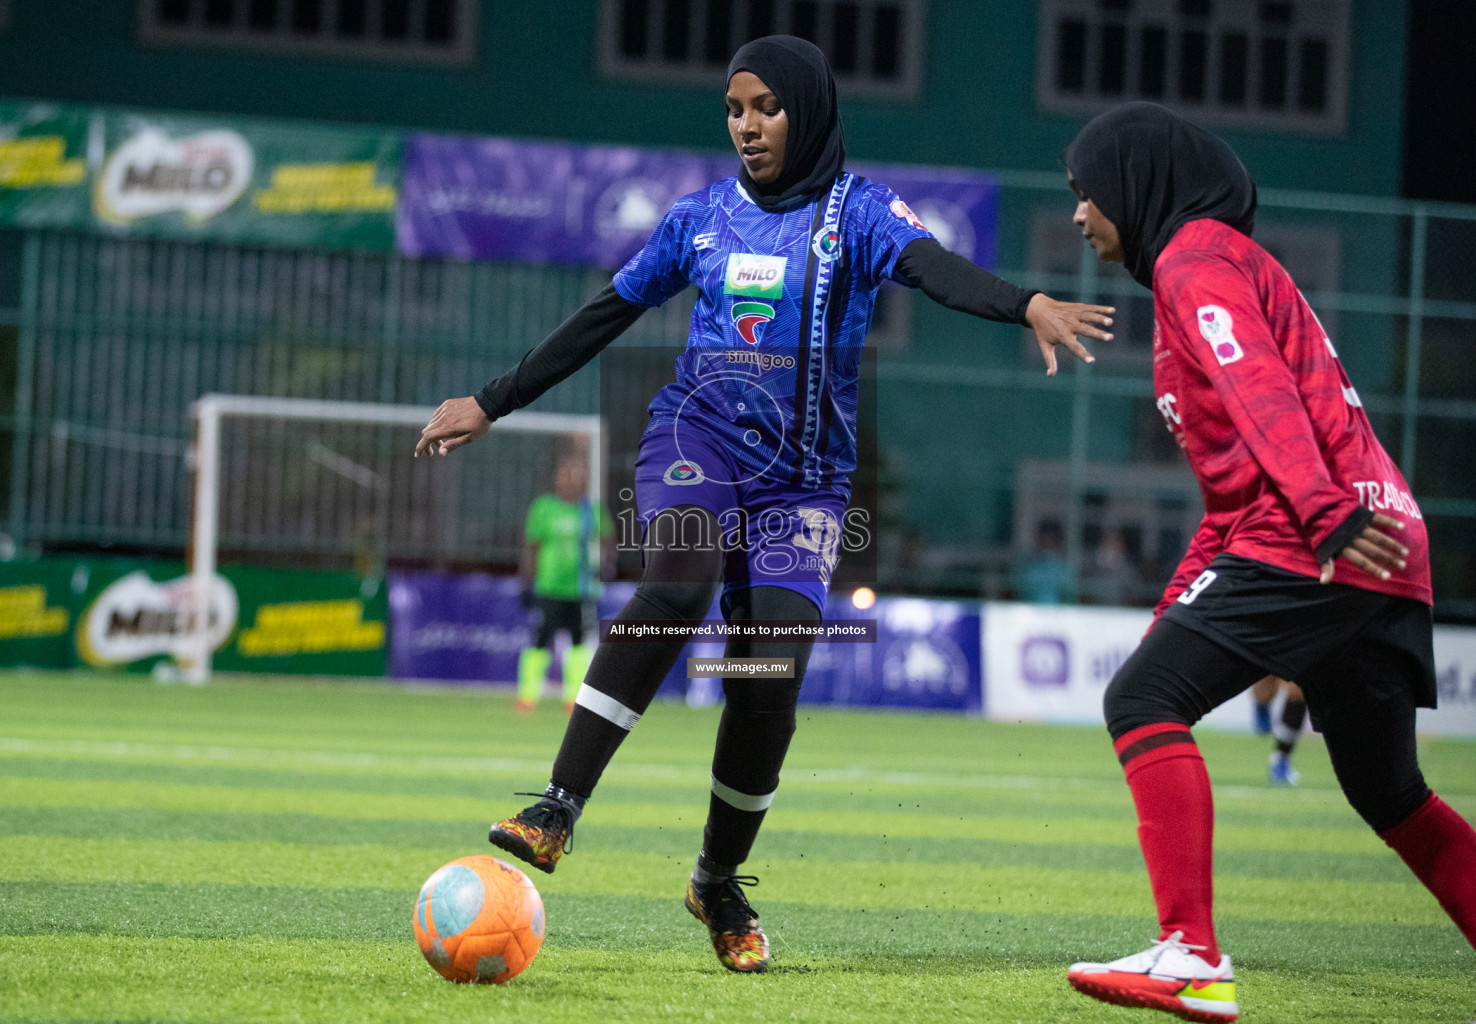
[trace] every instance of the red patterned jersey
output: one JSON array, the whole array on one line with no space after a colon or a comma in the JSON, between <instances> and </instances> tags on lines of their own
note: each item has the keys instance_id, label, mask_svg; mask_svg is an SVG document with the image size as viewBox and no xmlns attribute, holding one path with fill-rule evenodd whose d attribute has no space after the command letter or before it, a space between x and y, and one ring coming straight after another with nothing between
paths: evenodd
<instances>
[{"instance_id":1,"label":"red patterned jersey","mask_svg":"<svg viewBox=\"0 0 1476 1024\"><path fill-rule=\"evenodd\" d=\"M1320 575L1314 549L1360 504L1406 523L1398 539L1410 549L1406 568L1384 581L1340 559L1336 564L1336 581L1431 603L1428 540L1422 516L1400 471L1380 444L1326 332L1286 271L1252 239L1217 221L1204 219L1187 223L1161 253L1154 268L1154 384L1158 408L1187 457L1201 488L1207 514L1157 609L1159 613L1196 578L1215 555L1226 552L1313 577Z\"/></svg>"}]
</instances>

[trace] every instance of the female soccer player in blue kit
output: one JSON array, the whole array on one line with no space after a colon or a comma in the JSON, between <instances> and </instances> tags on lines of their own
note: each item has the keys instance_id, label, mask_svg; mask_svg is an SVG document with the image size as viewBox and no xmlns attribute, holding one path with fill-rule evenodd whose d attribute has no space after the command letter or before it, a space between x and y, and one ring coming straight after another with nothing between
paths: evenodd
<instances>
[{"instance_id":1,"label":"female soccer player in blue kit","mask_svg":"<svg viewBox=\"0 0 1476 1024\"><path fill-rule=\"evenodd\" d=\"M835 563L854 462L860 355L879 286L889 278L919 289L945 306L983 318L1031 325L1051 374L1058 344L1092 362L1077 336L1108 340L1111 308L1064 303L1015 287L942 248L894 192L844 170L844 143L830 68L818 48L798 38L772 35L743 45L730 64L726 97L728 130L741 158L739 174L679 200L643 247L605 288L512 369L472 397L447 400L423 431L415 454L445 454L482 436L495 419L525 405L592 359L643 313L693 284L699 289L687 350L676 361L676 379L653 399L636 466L636 501L644 529L644 579L616 621L699 623L723 583L722 613L731 624L764 619L818 625ZM813 640L795 638L771 642L729 640L727 657L793 658L792 679L724 679L725 702L713 760L710 806L703 846L687 890L686 907L704 923L722 966L742 972L763 970L769 961L768 942L740 886L757 881L738 874L774 795L795 722L796 701ZM574 824L616 748L645 711L684 645L677 638L600 644L580 691L546 791L537 804L491 827L490 842L549 873L569 845Z\"/></svg>"}]
</instances>

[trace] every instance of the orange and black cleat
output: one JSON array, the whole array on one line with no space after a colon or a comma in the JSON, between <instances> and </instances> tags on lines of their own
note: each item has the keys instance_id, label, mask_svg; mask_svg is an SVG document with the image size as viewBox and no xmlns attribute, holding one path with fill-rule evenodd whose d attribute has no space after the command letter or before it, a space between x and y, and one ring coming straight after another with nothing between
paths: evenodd
<instances>
[{"instance_id":1,"label":"orange and black cleat","mask_svg":"<svg viewBox=\"0 0 1476 1024\"><path fill-rule=\"evenodd\" d=\"M758 923L758 915L750 906L741 887L756 885L759 879L752 876L731 876L723 880L709 884L701 884L689 879L684 905L696 918L708 927L712 944L720 963L729 970L741 973L763 972L769 964L769 946L767 937Z\"/></svg>"},{"instance_id":2,"label":"orange and black cleat","mask_svg":"<svg viewBox=\"0 0 1476 1024\"><path fill-rule=\"evenodd\" d=\"M581 809L575 803L545 794L538 802L515 815L492 825L489 834L489 842L541 871L553 873L561 856L572 849L572 833Z\"/></svg>"}]
</instances>

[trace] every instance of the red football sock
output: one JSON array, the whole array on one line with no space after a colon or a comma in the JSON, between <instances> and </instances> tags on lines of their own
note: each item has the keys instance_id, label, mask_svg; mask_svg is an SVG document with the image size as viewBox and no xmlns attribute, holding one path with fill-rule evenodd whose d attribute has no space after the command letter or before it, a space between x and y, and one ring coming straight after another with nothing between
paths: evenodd
<instances>
[{"instance_id":1,"label":"red football sock","mask_svg":"<svg viewBox=\"0 0 1476 1024\"><path fill-rule=\"evenodd\" d=\"M1213 966L1221 960L1212 920L1213 895L1212 880L1213 806L1206 766L1187 725L1165 722L1135 728L1113 744L1125 771L1140 822L1138 831L1162 930L1160 939L1181 930L1184 942L1207 947L1198 954Z\"/></svg>"},{"instance_id":2,"label":"red football sock","mask_svg":"<svg viewBox=\"0 0 1476 1024\"><path fill-rule=\"evenodd\" d=\"M1396 851L1419 879L1430 891L1471 944L1476 948L1476 830L1432 792L1426 802L1401 823L1380 834L1381 838Z\"/></svg>"}]
</instances>

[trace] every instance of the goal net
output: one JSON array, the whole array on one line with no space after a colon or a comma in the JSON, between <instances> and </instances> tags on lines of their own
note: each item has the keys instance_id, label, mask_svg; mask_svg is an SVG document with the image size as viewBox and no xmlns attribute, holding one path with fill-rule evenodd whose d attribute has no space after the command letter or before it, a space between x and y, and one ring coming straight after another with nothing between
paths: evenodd
<instances>
[{"instance_id":1,"label":"goal net","mask_svg":"<svg viewBox=\"0 0 1476 1024\"><path fill-rule=\"evenodd\" d=\"M436 411L430 407L251 396L206 394L193 405L197 428L191 574L194 609L184 673L191 683L209 679L213 637L208 627L211 583L221 560L276 564L353 566L367 574L389 563L428 565L477 564L517 561L527 509L537 495L550 489L556 462L567 455L588 460L590 497L602 500L604 447L599 416L519 411L497 421L486 437L445 457L411 458L420 430Z\"/></svg>"}]
</instances>

